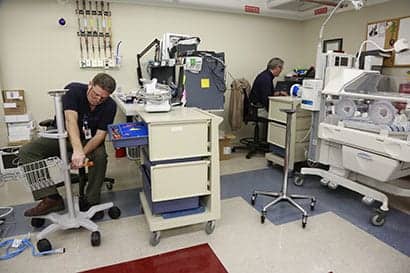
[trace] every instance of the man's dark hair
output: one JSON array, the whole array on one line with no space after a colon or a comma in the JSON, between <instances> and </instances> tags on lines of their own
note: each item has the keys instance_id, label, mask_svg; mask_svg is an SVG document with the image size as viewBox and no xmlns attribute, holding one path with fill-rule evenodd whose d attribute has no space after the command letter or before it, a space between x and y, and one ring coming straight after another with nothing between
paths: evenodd
<instances>
[{"instance_id":1,"label":"man's dark hair","mask_svg":"<svg viewBox=\"0 0 410 273\"><path fill-rule=\"evenodd\" d=\"M284 62L282 59L276 57L269 60L269 61L267 65L267 69L270 70L275 68L279 66L283 66Z\"/></svg>"},{"instance_id":2,"label":"man's dark hair","mask_svg":"<svg viewBox=\"0 0 410 273\"><path fill-rule=\"evenodd\" d=\"M116 83L113 77L105 73L99 73L92 79L92 83L93 85L97 85L103 89L111 94L113 93L116 87Z\"/></svg>"}]
</instances>

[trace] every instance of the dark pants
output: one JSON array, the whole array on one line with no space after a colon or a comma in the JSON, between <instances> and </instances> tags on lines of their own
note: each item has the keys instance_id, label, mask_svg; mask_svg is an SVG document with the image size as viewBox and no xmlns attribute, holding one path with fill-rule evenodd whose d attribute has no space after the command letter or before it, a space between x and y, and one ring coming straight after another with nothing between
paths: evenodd
<instances>
[{"instance_id":1,"label":"dark pants","mask_svg":"<svg viewBox=\"0 0 410 273\"><path fill-rule=\"evenodd\" d=\"M85 196L90 204L96 204L100 203L101 187L104 181L107 165L107 156L104 143L97 147L94 151L87 155L88 159L94 162L94 166L88 169L88 184L86 188ZM38 138L20 148L19 152L19 156L22 163L25 164L55 156L60 156L58 140L45 138ZM39 200L51 195L59 194L55 186L39 190L33 192L33 196L35 200ZM67 143L67 152L72 154L72 148L70 143Z\"/></svg>"}]
</instances>

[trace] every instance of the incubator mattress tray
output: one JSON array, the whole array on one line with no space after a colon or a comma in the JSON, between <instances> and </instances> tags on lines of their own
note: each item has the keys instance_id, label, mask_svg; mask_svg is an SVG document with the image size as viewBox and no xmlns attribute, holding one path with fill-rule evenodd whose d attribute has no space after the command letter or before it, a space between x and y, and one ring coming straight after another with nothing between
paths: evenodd
<instances>
[{"instance_id":1,"label":"incubator mattress tray","mask_svg":"<svg viewBox=\"0 0 410 273\"><path fill-rule=\"evenodd\" d=\"M405 162L410 162L410 141L405 140L385 135L368 132L325 123L320 123L319 128L319 138L344 145L346 145L371 152Z\"/></svg>"}]
</instances>

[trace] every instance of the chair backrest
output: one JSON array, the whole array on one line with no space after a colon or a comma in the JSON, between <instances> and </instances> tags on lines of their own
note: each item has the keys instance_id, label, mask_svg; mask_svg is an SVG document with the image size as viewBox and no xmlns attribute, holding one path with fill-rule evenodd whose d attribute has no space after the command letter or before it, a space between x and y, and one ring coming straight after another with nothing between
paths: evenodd
<instances>
[{"instance_id":1,"label":"chair backrest","mask_svg":"<svg viewBox=\"0 0 410 273\"><path fill-rule=\"evenodd\" d=\"M249 122L255 122L259 120L258 117L258 109L262 107L259 107L250 101L249 95L246 91L245 93L244 100L244 101L243 121L244 121L246 125Z\"/></svg>"},{"instance_id":2,"label":"chair backrest","mask_svg":"<svg viewBox=\"0 0 410 273\"><path fill-rule=\"evenodd\" d=\"M55 120L53 119L46 119L48 120L44 120L39 123L39 126L44 127L47 129L56 129L56 127Z\"/></svg>"}]
</instances>

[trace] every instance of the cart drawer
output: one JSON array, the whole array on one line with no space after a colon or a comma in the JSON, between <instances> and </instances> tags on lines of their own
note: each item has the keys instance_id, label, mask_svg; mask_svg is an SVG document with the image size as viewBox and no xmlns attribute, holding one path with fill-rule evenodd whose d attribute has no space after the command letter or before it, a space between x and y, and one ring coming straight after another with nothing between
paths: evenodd
<instances>
[{"instance_id":1,"label":"cart drawer","mask_svg":"<svg viewBox=\"0 0 410 273\"><path fill-rule=\"evenodd\" d=\"M170 200L166 201L154 202L152 200L152 193L150 177L147 172L147 168L142 164L141 170L143 181L143 189L148 203L153 214L159 214L172 212L189 209L198 208L199 206L199 196Z\"/></svg>"},{"instance_id":2,"label":"cart drawer","mask_svg":"<svg viewBox=\"0 0 410 273\"><path fill-rule=\"evenodd\" d=\"M269 114L268 116L269 120L273 120L278 121L284 123L286 123L286 113L285 113L279 110L284 109L290 109L292 108L292 104L291 103L287 103L275 101L269 104Z\"/></svg>"},{"instance_id":3,"label":"cart drawer","mask_svg":"<svg viewBox=\"0 0 410 273\"><path fill-rule=\"evenodd\" d=\"M275 145L283 148L285 147L286 127L285 125L269 122L268 127L268 142Z\"/></svg>"},{"instance_id":4,"label":"cart drawer","mask_svg":"<svg viewBox=\"0 0 410 273\"><path fill-rule=\"evenodd\" d=\"M206 160L199 161L196 161L179 163L163 164L151 166L150 171L151 176L152 198L153 201L160 201L176 199L209 194L208 185L208 169L210 162Z\"/></svg>"},{"instance_id":5,"label":"cart drawer","mask_svg":"<svg viewBox=\"0 0 410 273\"><path fill-rule=\"evenodd\" d=\"M292 103L287 102L273 101L271 99L269 106L269 114L268 119L283 123L287 123L287 118L286 113L282 112L281 109L291 109L294 104ZM310 112L303 109L301 109L299 105L293 107L296 107L296 111L295 115L299 118L306 117L306 118L310 118L311 114Z\"/></svg>"},{"instance_id":6,"label":"cart drawer","mask_svg":"<svg viewBox=\"0 0 410 273\"><path fill-rule=\"evenodd\" d=\"M153 161L180 158L184 158L209 155L208 144L208 125L207 121L200 121L202 122L182 123L161 123L149 124L149 157L151 161Z\"/></svg>"},{"instance_id":7,"label":"cart drawer","mask_svg":"<svg viewBox=\"0 0 410 273\"><path fill-rule=\"evenodd\" d=\"M269 122L268 129L268 142L283 148L285 147L286 131L286 125L281 124L272 122ZM307 135L309 130L303 129L291 133L296 134L291 138L295 139L295 143L307 142L309 141L309 137Z\"/></svg>"}]
</instances>

